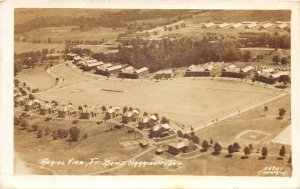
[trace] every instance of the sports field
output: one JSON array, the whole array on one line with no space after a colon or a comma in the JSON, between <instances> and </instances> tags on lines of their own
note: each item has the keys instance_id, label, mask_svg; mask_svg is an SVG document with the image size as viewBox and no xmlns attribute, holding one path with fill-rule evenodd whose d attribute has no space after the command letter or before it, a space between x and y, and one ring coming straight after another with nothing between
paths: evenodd
<instances>
[{"instance_id":1,"label":"sports field","mask_svg":"<svg viewBox=\"0 0 300 189\"><path fill-rule=\"evenodd\" d=\"M50 100L55 99L59 102L64 103L72 103L76 105L83 104L93 105L98 107L103 105L110 106L130 106L139 108L150 113L158 113L169 118L181 123L189 125L197 124L227 112L267 98L275 93L272 89L268 89L245 83L239 81L235 81L185 78L176 78L172 80L163 80L158 82L153 80L124 80L113 78L106 79L104 78L98 78L100 79L53 90L46 93L39 93L38 97L45 100Z\"/></svg>"}]
</instances>

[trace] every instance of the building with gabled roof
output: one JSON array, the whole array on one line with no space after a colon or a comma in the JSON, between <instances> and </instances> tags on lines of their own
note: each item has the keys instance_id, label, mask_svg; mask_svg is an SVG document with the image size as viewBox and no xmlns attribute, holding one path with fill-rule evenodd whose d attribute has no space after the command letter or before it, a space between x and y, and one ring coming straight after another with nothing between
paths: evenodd
<instances>
[{"instance_id":1,"label":"building with gabled roof","mask_svg":"<svg viewBox=\"0 0 300 189\"><path fill-rule=\"evenodd\" d=\"M288 72L281 72L275 73L259 72L261 73L257 73L255 77L255 80L258 81L269 84L274 84L280 81L280 78L285 76L289 76Z\"/></svg>"},{"instance_id":2,"label":"building with gabled roof","mask_svg":"<svg viewBox=\"0 0 300 189\"><path fill-rule=\"evenodd\" d=\"M154 78L156 79L160 79L165 78L166 79L171 78L175 75L174 74L172 70L161 70L157 72L156 71Z\"/></svg>"},{"instance_id":3,"label":"building with gabled roof","mask_svg":"<svg viewBox=\"0 0 300 189\"><path fill-rule=\"evenodd\" d=\"M182 140L184 141L173 142L168 145L168 152L174 155L178 155L177 154L190 152L195 150L196 148L195 144L187 139Z\"/></svg>"}]
</instances>

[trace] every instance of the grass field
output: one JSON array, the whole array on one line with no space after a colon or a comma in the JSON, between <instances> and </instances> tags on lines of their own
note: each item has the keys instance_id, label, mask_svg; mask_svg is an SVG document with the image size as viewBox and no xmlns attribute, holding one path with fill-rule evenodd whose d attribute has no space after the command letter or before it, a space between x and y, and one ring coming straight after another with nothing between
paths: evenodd
<instances>
[{"instance_id":1,"label":"grass field","mask_svg":"<svg viewBox=\"0 0 300 189\"><path fill-rule=\"evenodd\" d=\"M132 168L130 169L125 167L109 173L111 175L194 175L217 176L258 176L260 170L264 169L267 166L275 166L284 168L285 176L291 176L291 167L287 165L287 158L284 160L277 160L276 157L268 157L264 160L259 160L259 155L252 156L246 159L241 159L241 155L234 155L230 158L225 158L226 154L227 154L226 149L223 149L223 153L217 156L211 155L210 152L202 155L199 151L200 156L190 159L183 159L174 157L164 152L164 154L158 156L154 154L154 150L138 158L136 161L162 161L175 160L181 162L183 165L176 168L172 167L166 167L148 166L144 168Z\"/></svg>"},{"instance_id":2,"label":"grass field","mask_svg":"<svg viewBox=\"0 0 300 189\"><path fill-rule=\"evenodd\" d=\"M34 89L38 88L39 90L40 91L48 89L54 86L55 84L55 78L48 74L43 67L36 67L33 69L25 69L21 71L23 72L18 73L18 75L14 77L22 82L22 83L25 82L27 86L28 86L32 89Z\"/></svg>"},{"instance_id":3,"label":"grass field","mask_svg":"<svg viewBox=\"0 0 300 189\"><path fill-rule=\"evenodd\" d=\"M65 45L62 43L37 43L25 42L19 43L21 42L15 42L14 45L14 52L17 53L27 52L34 51L42 51L42 49L49 49L47 50L55 49L55 53L57 51L61 51L65 49Z\"/></svg>"},{"instance_id":4,"label":"grass field","mask_svg":"<svg viewBox=\"0 0 300 189\"><path fill-rule=\"evenodd\" d=\"M23 161L32 164L38 165L43 158L48 158L56 161L61 160L68 161L69 158L85 161L89 161L89 158L98 158L103 161L104 159L117 160L126 160L138 153L142 151L138 144L126 146L121 145L125 142L135 141L141 139L142 135L139 132L127 133L127 128L118 129L114 129L114 124L108 123L99 125L94 122L86 121L84 122L79 122L76 126L81 130L79 137L78 142L67 142L68 138L53 140L51 134L47 136L43 136L42 138L36 138L36 132L27 133L27 131L15 129L14 137L15 143L14 142L15 150ZM30 125L37 124L41 128L49 127L51 131L59 128L62 129L68 129L74 125L71 120L52 120L49 122L45 122L43 117L31 116L28 121ZM79 166L69 165L64 166L54 166L50 168L61 174L69 174L69 169L71 174L85 174L107 168L103 166L90 166L83 169ZM88 133L88 139L83 139L82 137L84 133ZM14 114L18 115L18 111Z\"/></svg>"},{"instance_id":5,"label":"grass field","mask_svg":"<svg viewBox=\"0 0 300 189\"><path fill-rule=\"evenodd\" d=\"M266 98L274 93L273 89L268 89L236 81L230 81L208 80L188 78L178 78L171 80L165 80L157 82L149 80L124 80L113 78L107 80L102 77L97 80L51 91L47 93L38 94L39 98L47 100L51 99L55 99L62 103L66 103L71 102L76 105L89 104L95 106L128 106L137 107L149 112L157 113L164 115L181 123L192 125L209 119L213 117ZM74 80L71 77L75 79L81 75L70 73L70 79L66 77L66 82ZM114 90L123 91L118 93L114 92L105 91L102 89L109 90ZM234 99L239 99L238 101Z\"/></svg>"},{"instance_id":6,"label":"grass field","mask_svg":"<svg viewBox=\"0 0 300 189\"><path fill-rule=\"evenodd\" d=\"M47 42L50 37L52 41L56 41L63 42L66 40L81 40L86 41L84 40L94 41L92 40L102 41L103 38L105 42L108 41L116 39L119 33L121 33L125 31L125 29L117 29L115 30L111 28L107 28L101 27L90 29L87 31L81 31L77 30L75 31L71 31L71 29L75 27L69 26L65 26L67 27L50 27L33 30L24 34L27 36L26 39L28 41L39 40L39 39L44 42Z\"/></svg>"},{"instance_id":7,"label":"grass field","mask_svg":"<svg viewBox=\"0 0 300 189\"><path fill-rule=\"evenodd\" d=\"M96 76L92 77L93 76L88 76L79 71L72 69L64 64L61 64L56 66L52 68L51 67L51 72L60 76L62 76L64 77L64 81L62 84L63 87L72 85L77 84L84 82L91 81L96 79Z\"/></svg>"},{"instance_id":8,"label":"grass field","mask_svg":"<svg viewBox=\"0 0 300 189\"><path fill-rule=\"evenodd\" d=\"M268 136L267 134L256 131L249 131L240 136L240 138L245 139L251 142L256 142L261 140Z\"/></svg>"}]
</instances>

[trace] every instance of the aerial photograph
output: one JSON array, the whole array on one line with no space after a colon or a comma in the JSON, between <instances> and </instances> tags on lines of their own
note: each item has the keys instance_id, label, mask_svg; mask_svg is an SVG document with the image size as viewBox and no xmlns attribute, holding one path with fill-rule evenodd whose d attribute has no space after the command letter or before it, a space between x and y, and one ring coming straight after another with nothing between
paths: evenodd
<instances>
[{"instance_id":1,"label":"aerial photograph","mask_svg":"<svg viewBox=\"0 0 300 189\"><path fill-rule=\"evenodd\" d=\"M170 175L288 177L292 177L291 119L291 10L212 10L190 9L130 9L64 8L15 8L14 14L14 175Z\"/></svg>"}]
</instances>

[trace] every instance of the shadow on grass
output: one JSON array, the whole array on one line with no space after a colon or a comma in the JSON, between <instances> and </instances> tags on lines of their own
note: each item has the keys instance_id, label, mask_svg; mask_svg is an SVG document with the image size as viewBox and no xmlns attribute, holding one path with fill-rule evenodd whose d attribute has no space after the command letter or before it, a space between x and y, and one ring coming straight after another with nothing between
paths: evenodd
<instances>
[{"instance_id":1,"label":"shadow on grass","mask_svg":"<svg viewBox=\"0 0 300 189\"><path fill-rule=\"evenodd\" d=\"M205 149L201 149L200 152L207 152L207 150Z\"/></svg>"},{"instance_id":2,"label":"shadow on grass","mask_svg":"<svg viewBox=\"0 0 300 189\"><path fill-rule=\"evenodd\" d=\"M262 160L266 159L266 157L260 157L257 159Z\"/></svg>"},{"instance_id":3,"label":"shadow on grass","mask_svg":"<svg viewBox=\"0 0 300 189\"><path fill-rule=\"evenodd\" d=\"M223 157L227 158L230 158L234 155L230 154L228 154Z\"/></svg>"},{"instance_id":4,"label":"shadow on grass","mask_svg":"<svg viewBox=\"0 0 300 189\"><path fill-rule=\"evenodd\" d=\"M250 157L246 156L241 156L241 159L248 159Z\"/></svg>"},{"instance_id":5,"label":"shadow on grass","mask_svg":"<svg viewBox=\"0 0 300 189\"><path fill-rule=\"evenodd\" d=\"M212 152L211 154L216 156L220 154L219 152Z\"/></svg>"},{"instance_id":6,"label":"shadow on grass","mask_svg":"<svg viewBox=\"0 0 300 189\"><path fill-rule=\"evenodd\" d=\"M282 157L278 157L275 159L279 160L283 160L283 158Z\"/></svg>"}]
</instances>

